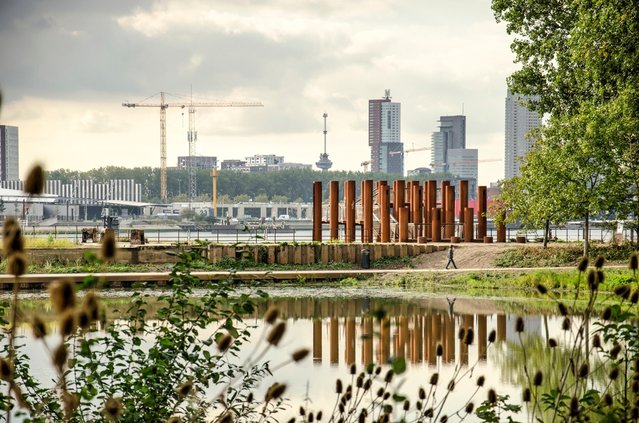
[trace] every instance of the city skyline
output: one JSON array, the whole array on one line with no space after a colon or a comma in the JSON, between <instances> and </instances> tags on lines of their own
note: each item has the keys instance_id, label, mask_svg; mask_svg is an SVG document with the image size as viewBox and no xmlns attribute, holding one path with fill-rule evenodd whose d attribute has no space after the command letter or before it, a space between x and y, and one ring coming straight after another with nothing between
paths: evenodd
<instances>
[{"instance_id":1,"label":"city skyline","mask_svg":"<svg viewBox=\"0 0 639 423\"><path fill-rule=\"evenodd\" d=\"M266 107L252 110L232 109L197 109L198 155L215 156L220 160L244 157L246 152L257 154L284 154L290 162L314 163L323 147L323 112L329 113L327 148L335 170L361 170L361 162L371 157L367 142L368 100L379 96L388 87L402 104L402 141L406 148L427 146L439 116L459 114L464 108L468 121L467 147L479 149L479 158L503 158L504 144L503 102L506 78L515 68L504 25L495 23L489 1L413 2L386 2L371 0L357 8L335 1L310 5L278 0L265 5L242 2L219 1L213 9L208 2L146 1L131 5L128 1L32 3L12 0L0 4L0 54L11 59L0 62L3 102L0 123L20 127L20 169L38 160L50 169L63 168L82 170L108 165L158 167L160 155L158 109L131 110L121 107L123 101L138 101L160 91L189 95L191 87L197 99L259 100ZM167 109L167 161L187 154L188 113ZM405 170L429 165L431 152L425 151L405 155ZM480 184L503 178L503 166L480 165ZM437 17L453 12L457 18L443 24Z\"/></svg>"}]
</instances>

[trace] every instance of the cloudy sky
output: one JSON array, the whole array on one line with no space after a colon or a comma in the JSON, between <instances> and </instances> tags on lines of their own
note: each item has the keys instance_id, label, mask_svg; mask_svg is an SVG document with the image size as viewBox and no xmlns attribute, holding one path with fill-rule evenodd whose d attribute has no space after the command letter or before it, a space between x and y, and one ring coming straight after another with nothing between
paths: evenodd
<instances>
[{"instance_id":1,"label":"cloudy sky","mask_svg":"<svg viewBox=\"0 0 639 423\"><path fill-rule=\"evenodd\" d=\"M488 0L148 0L70 1L4 0L0 2L0 88L4 97L0 123L20 127L20 164L22 173L31 162L40 161L49 169L65 168L83 170L106 165L159 166L159 108L129 109L121 106L123 101L138 102L152 96L147 102L159 102L159 91L168 92L167 101L182 101L192 90L195 101L219 100L262 101L264 108L201 108L196 111L197 155L216 155L219 160L274 153L291 162L314 163L323 149L323 112L328 113L328 152L335 170L361 170L360 162L368 159L368 99L379 98L390 88L394 101L402 102L402 138L406 148L428 146L440 115L467 114L467 148L479 148L480 160L501 159L479 163L480 183L485 184L503 177L505 79L515 67L504 25L495 23ZM187 155L188 113L169 108L167 112L167 164L174 167L178 155ZM406 153L406 169L430 165L430 151Z\"/></svg>"}]
</instances>

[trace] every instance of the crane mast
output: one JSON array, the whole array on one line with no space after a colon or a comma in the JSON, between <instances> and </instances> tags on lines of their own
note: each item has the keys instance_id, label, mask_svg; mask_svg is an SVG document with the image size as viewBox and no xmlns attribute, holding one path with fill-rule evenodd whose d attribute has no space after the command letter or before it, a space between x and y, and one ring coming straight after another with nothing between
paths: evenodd
<instances>
[{"instance_id":1,"label":"crane mast","mask_svg":"<svg viewBox=\"0 0 639 423\"><path fill-rule=\"evenodd\" d=\"M143 107L158 107L160 110L160 197L163 202L168 201L167 178L166 128L166 109L169 107L188 108L189 116L189 130L187 135L187 139L189 144L189 200L193 201L197 193L196 186L195 159L196 151L197 133L195 130L195 111L197 107L264 107L261 102L218 101L210 102L193 102L191 97L190 102L165 102L165 92L160 92L160 103L147 103L141 102L137 103L123 102L121 106L130 108Z\"/></svg>"}]
</instances>

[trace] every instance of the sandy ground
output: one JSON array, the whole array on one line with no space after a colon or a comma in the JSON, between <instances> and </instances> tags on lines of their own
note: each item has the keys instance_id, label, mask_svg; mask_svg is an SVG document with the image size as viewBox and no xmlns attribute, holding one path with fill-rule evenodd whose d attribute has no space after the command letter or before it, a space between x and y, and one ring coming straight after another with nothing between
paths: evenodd
<instances>
[{"instance_id":1,"label":"sandy ground","mask_svg":"<svg viewBox=\"0 0 639 423\"><path fill-rule=\"evenodd\" d=\"M466 244L463 243L454 245L454 261L458 268L490 268L495 267L495 258L502 252L507 249L516 248L518 245L508 244L471 244L473 243ZM444 269L448 261L447 256L447 251L438 251L433 253L421 255L413 260L414 268L423 269ZM539 244L526 244L527 248L534 245L542 246ZM449 244L439 244L448 247Z\"/></svg>"}]
</instances>

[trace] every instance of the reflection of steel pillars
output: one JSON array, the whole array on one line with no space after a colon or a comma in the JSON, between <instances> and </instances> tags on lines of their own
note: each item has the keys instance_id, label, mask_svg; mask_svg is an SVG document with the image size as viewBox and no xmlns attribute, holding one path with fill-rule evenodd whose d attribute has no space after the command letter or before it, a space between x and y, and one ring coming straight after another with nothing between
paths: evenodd
<instances>
[{"instance_id":1,"label":"reflection of steel pillars","mask_svg":"<svg viewBox=\"0 0 639 423\"><path fill-rule=\"evenodd\" d=\"M355 181L351 180L345 182L344 190L345 218L345 242L350 243L355 242Z\"/></svg>"},{"instance_id":2,"label":"reflection of steel pillars","mask_svg":"<svg viewBox=\"0 0 639 423\"><path fill-rule=\"evenodd\" d=\"M478 344L478 361L485 361L487 358L487 315L477 315L477 337L476 337Z\"/></svg>"},{"instance_id":3,"label":"reflection of steel pillars","mask_svg":"<svg viewBox=\"0 0 639 423\"><path fill-rule=\"evenodd\" d=\"M339 350L339 320L335 317L331 317L329 331L330 329L330 364L338 364L339 360L338 356Z\"/></svg>"},{"instance_id":4,"label":"reflection of steel pillars","mask_svg":"<svg viewBox=\"0 0 639 423\"><path fill-rule=\"evenodd\" d=\"M329 190L330 218L329 216L330 232L330 241L338 240L339 238L339 181L330 181Z\"/></svg>"},{"instance_id":5,"label":"reflection of steel pillars","mask_svg":"<svg viewBox=\"0 0 639 423\"><path fill-rule=\"evenodd\" d=\"M455 234L455 217L454 213L455 203L455 186L449 185L446 189L446 202L445 225L445 238L450 240Z\"/></svg>"},{"instance_id":6,"label":"reflection of steel pillars","mask_svg":"<svg viewBox=\"0 0 639 423\"><path fill-rule=\"evenodd\" d=\"M386 317L380 321L380 343L378 346L378 363L386 363L390 355L390 344L391 340L390 333L391 328L390 325L390 320Z\"/></svg>"},{"instance_id":7,"label":"reflection of steel pillars","mask_svg":"<svg viewBox=\"0 0 639 423\"><path fill-rule=\"evenodd\" d=\"M390 189L384 180L384 183L379 185L378 196L378 201L380 212L380 241L384 243L386 242L390 242L390 207L389 200L390 202L389 193Z\"/></svg>"},{"instance_id":8,"label":"reflection of steel pillars","mask_svg":"<svg viewBox=\"0 0 639 423\"><path fill-rule=\"evenodd\" d=\"M422 362L423 358L423 319L422 315L418 314L413 316L414 324L413 335L411 341L411 363L418 363Z\"/></svg>"},{"instance_id":9,"label":"reflection of steel pillars","mask_svg":"<svg viewBox=\"0 0 639 423\"><path fill-rule=\"evenodd\" d=\"M395 180L394 183L394 194L393 211L393 215L395 219L399 221L399 210L405 206L405 180Z\"/></svg>"},{"instance_id":10,"label":"reflection of steel pillars","mask_svg":"<svg viewBox=\"0 0 639 423\"><path fill-rule=\"evenodd\" d=\"M478 186L478 209L477 213L478 225L477 236L480 241L483 241L484 237L487 236L487 219L486 215L487 209L487 190L486 186Z\"/></svg>"},{"instance_id":11,"label":"reflection of steel pillars","mask_svg":"<svg viewBox=\"0 0 639 423\"><path fill-rule=\"evenodd\" d=\"M355 321L355 317L347 317L345 323L345 363L349 365L355 363L356 334Z\"/></svg>"},{"instance_id":12,"label":"reflection of steel pillars","mask_svg":"<svg viewBox=\"0 0 639 423\"><path fill-rule=\"evenodd\" d=\"M464 211L468 206L468 180L461 180L459 183L459 204L460 206L458 219L460 223L464 221Z\"/></svg>"},{"instance_id":13,"label":"reflection of steel pillars","mask_svg":"<svg viewBox=\"0 0 639 423\"><path fill-rule=\"evenodd\" d=\"M363 180L362 183L362 192L363 218L363 243L369 243L373 242L373 180Z\"/></svg>"},{"instance_id":14,"label":"reflection of steel pillars","mask_svg":"<svg viewBox=\"0 0 639 423\"><path fill-rule=\"evenodd\" d=\"M433 242L441 242L441 210L438 208L431 208L431 237Z\"/></svg>"},{"instance_id":15,"label":"reflection of steel pillars","mask_svg":"<svg viewBox=\"0 0 639 423\"><path fill-rule=\"evenodd\" d=\"M314 181L313 184L313 242L322 242L322 181Z\"/></svg>"},{"instance_id":16,"label":"reflection of steel pillars","mask_svg":"<svg viewBox=\"0 0 639 423\"><path fill-rule=\"evenodd\" d=\"M465 211L464 226L464 242L473 242L474 224L474 208L465 208L464 213Z\"/></svg>"},{"instance_id":17,"label":"reflection of steel pillars","mask_svg":"<svg viewBox=\"0 0 639 423\"><path fill-rule=\"evenodd\" d=\"M502 314L501 314L497 316L497 340L500 341L505 341L506 339L506 315Z\"/></svg>"},{"instance_id":18,"label":"reflection of steel pillars","mask_svg":"<svg viewBox=\"0 0 639 423\"><path fill-rule=\"evenodd\" d=\"M362 364L366 366L367 365L374 362L373 355L373 338L375 335L373 331L373 318L369 317L363 317L361 325L362 325Z\"/></svg>"},{"instance_id":19,"label":"reflection of steel pillars","mask_svg":"<svg viewBox=\"0 0 639 423\"><path fill-rule=\"evenodd\" d=\"M399 220L398 218L399 224L399 242L408 242L408 209L405 207L401 207L399 210Z\"/></svg>"},{"instance_id":20,"label":"reflection of steel pillars","mask_svg":"<svg viewBox=\"0 0 639 423\"><path fill-rule=\"evenodd\" d=\"M322 363L322 319L314 319L313 322L313 361L316 363Z\"/></svg>"},{"instance_id":21,"label":"reflection of steel pillars","mask_svg":"<svg viewBox=\"0 0 639 423\"><path fill-rule=\"evenodd\" d=\"M455 359L455 341L456 337L455 328L455 322L450 316L446 315L442 318L444 319L443 334L445 340L444 345L444 362L453 362Z\"/></svg>"}]
</instances>

